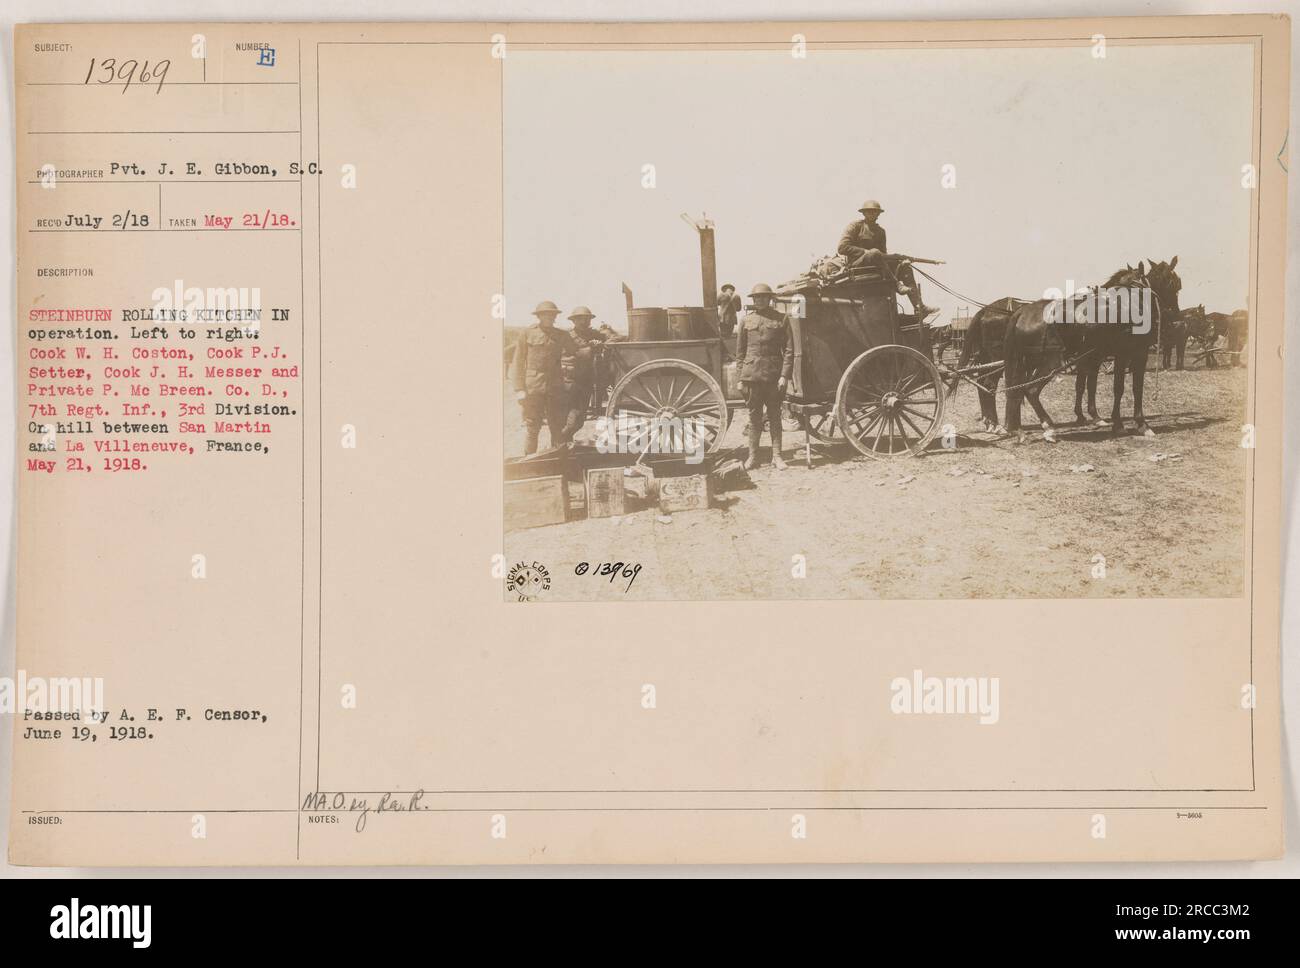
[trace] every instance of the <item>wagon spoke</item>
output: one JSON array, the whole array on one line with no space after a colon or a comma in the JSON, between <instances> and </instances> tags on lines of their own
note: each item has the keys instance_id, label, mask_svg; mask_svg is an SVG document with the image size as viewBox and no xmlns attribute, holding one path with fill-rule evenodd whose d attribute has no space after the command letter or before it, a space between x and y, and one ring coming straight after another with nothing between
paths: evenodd
<instances>
[{"instance_id":1,"label":"wagon spoke","mask_svg":"<svg viewBox=\"0 0 1300 968\"><path fill-rule=\"evenodd\" d=\"M927 413L902 405L899 409L900 414L905 413L909 413L922 420L929 422L933 422L934 418L934 413Z\"/></svg>"},{"instance_id":2,"label":"wagon spoke","mask_svg":"<svg viewBox=\"0 0 1300 968\"><path fill-rule=\"evenodd\" d=\"M692 405L696 401L710 392L710 388L706 386L698 393L695 396L681 404L677 409L684 411Z\"/></svg>"},{"instance_id":3,"label":"wagon spoke","mask_svg":"<svg viewBox=\"0 0 1300 968\"><path fill-rule=\"evenodd\" d=\"M819 418L814 429L814 433L828 438L835 436L839 428L834 416L830 412L818 415Z\"/></svg>"},{"instance_id":4,"label":"wagon spoke","mask_svg":"<svg viewBox=\"0 0 1300 968\"><path fill-rule=\"evenodd\" d=\"M707 405L703 405L686 410L678 410L677 415L683 417L688 417L711 416L716 419L717 408Z\"/></svg>"},{"instance_id":5,"label":"wagon spoke","mask_svg":"<svg viewBox=\"0 0 1300 968\"><path fill-rule=\"evenodd\" d=\"M883 431L884 425L885 414L881 412L873 416L860 431L855 435L859 441L866 441L871 436L873 428L876 430L876 441L878 442L880 435Z\"/></svg>"},{"instance_id":6,"label":"wagon spoke","mask_svg":"<svg viewBox=\"0 0 1300 968\"><path fill-rule=\"evenodd\" d=\"M900 405L916 407L926 407L935 408L940 406L940 400L936 397L923 397L917 398L904 396L899 398Z\"/></svg>"},{"instance_id":7,"label":"wagon spoke","mask_svg":"<svg viewBox=\"0 0 1300 968\"><path fill-rule=\"evenodd\" d=\"M881 438L883 434L887 421L887 414L882 412L882 417L877 428L874 441L872 447L872 451L878 451Z\"/></svg>"},{"instance_id":8,"label":"wagon spoke","mask_svg":"<svg viewBox=\"0 0 1300 968\"><path fill-rule=\"evenodd\" d=\"M658 381L640 380L638 383L641 390L650 399L652 408L656 410L660 409L662 404L662 400L660 392L662 386Z\"/></svg>"},{"instance_id":9,"label":"wagon spoke","mask_svg":"<svg viewBox=\"0 0 1300 968\"><path fill-rule=\"evenodd\" d=\"M660 408L654 405L650 404L631 394L626 394L631 400L639 404L644 408L640 413L648 416L657 413Z\"/></svg>"},{"instance_id":10,"label":"wagon spoke","mask_svg":"<svg viewBox=\"0 0 1300 968\"><path fill-rule=\"evenodd\" d=\"M873 398L880 401L888 390L879 385L863 379L850 388L862 396Z\"/></svg>"},{"instance_id":11,"label":"wagon spoke","mask_svg":"<svg viewBox=\"0 0 1300 968\"><path fill-rule=\"evenodd\" d=\"M918 439L923 438L925 434L907 415L901 408L898 414L901 421L905 421L915 432Z\"/></svg>"},{"instance_id":12,"label":"wagon spoke","mask_svg":"<svg viewBox=\"0 0 1300 968\"><path fill-rule=\"evenodd\" d=\"M819 442L826 443L837 442L843 440L837 420L833 411L799 415L800 423L806 434Z\"/></svg>"},{"instance_id":13,"label":"wagon spoke","mask_svg":"<svg viewBox=\"0 0 1300 968\"><path fill-rule=\"evenodd\" d=\"M924 374L917 372L913 372L905 379L899 382L895 389L898 394L903 395L908 395L908 387L912 385L919 379L923 378ZM919 392L920 388L909 392Z\"/></svg>"},{"instance_id":14,"label":"wagon spoke","mask_svg":"<svg viewBox=\"0 0 1300 968\"><path fill-rule=\"evenodd\" d=\"M876 429L876 438L878 441L880 433L883 428L884 414L881 412L874 415L861 430L855 430L850 433L850 438L857 441L859 446L866 446L866 441L871 437L873 429Z\"/></svg>"},{"instance_id":15,"label":"wagon spoke","mask_svg":"<svg viewBox=\"0 0 1300 968\"><path fill-rule=\"evenodd\" d=\"M860 424L869 417L883 412L880 408L874 407L864 407L857 410L852 414L846 414L846 422L851 426L856 426ZM861 414L858 416L853 414Z\"/></svg>"}]
</instances>

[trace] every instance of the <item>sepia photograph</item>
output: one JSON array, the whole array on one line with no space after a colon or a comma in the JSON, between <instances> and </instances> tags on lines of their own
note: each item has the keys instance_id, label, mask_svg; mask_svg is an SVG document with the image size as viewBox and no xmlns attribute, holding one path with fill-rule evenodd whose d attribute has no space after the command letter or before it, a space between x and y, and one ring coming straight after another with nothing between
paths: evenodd
<instances>
[{"instance_id":1,"label":"sepia photograph","mask_svg":"<svg viewBox=\"0 0 1300 968\"><path fill-rule=\"evenodd\" d=\"M911 48L788 45L725 49L512 52L504 68L505 205L504 472L507 561L545 564L552 584L542 595L534 569L522 572L507 597L561 599L1237 597L1243 593L1250 414L1253 60L1250 46L1213 42L1128 43L1099 35L1088 42Z\"/></svg>"}]
</instances>

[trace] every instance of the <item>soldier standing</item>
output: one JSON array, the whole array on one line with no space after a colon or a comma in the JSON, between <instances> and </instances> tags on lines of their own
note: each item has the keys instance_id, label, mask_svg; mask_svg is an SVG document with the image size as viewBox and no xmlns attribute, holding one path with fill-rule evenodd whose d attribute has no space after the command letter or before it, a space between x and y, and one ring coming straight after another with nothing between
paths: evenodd
<instances>
[{"instance_id":1,"label":"soldier standing","mask_svg":"<svg viewBox=\"0 0 1300 968\"><path fill-rule=\"evenodd\" d=\"M734 284L724 284L718 297L717 306L718 310L720 335L724 337L730 337L735 330L737 324L739 311L743 308L741 299L736 293Z\"/></svg>"},{"instance_id":2,"label":"soldier standing","mask_svg":"<svg viewBox=\"0 0 1300 968\"><path fill-rule=\"evenodd\" d=\"M908 296L917 317L921 320L936 311L922 302L919 287L909 264L899 265L897 261L888 257L886 235L884 228L878 224L878 218L884 212L878 201L867 199L858 210L863 218L850 223L845 230L836 251L847 258L847 268L856 268L870 265L878 268L894 281L899 292Z\"/></svg>"},{"instance_id":3,"label":"soldier standing","mask_svg":"<svg viewBox=\"0 0 1300 968\"><path fill-rule=\"evenodd\" d=\"M539 303L534 312L539 322L520 333L512 368L512 379L517 399L521 405L526 431L525 456L537 452L541 424L545 419L551 439L551 447L556 447L566 442L564 431L568 410L568 392L565 387L562 359L566 353L574 353L575 345L569 334L556 329L554 324L561 310L550 300Z\"/></svg>"},{"instance_id":4,"label":"soldier standing","mask_svg":"<svg viewBox=\"0 0 1300 968\"><path fill-rule=\"evenodd\" d=\"M572 440L585 423L595 384L595 354L607 338L605 334L591 326L594 315L588 307L579 305L568 315L574 326L571 336L574 346L572 355L566 354L562 361L566 385L571 385L568 395L567 412L563 434L566 441Z\"/></svg>"},{"instance_id":5,"label":"soldier standing","mask_svg":"<svg viewBox=\"0 0 1300 968\"><path fill-rule=\"evenodd\" d=\"M770 286L760 283L752 290L753 309L746 314L740 326L737 339L737 358L740 363L738 377L749 415L747 470L758 467L758 450L766 410L773 455L772 464L779 471L787 468L781 455L782 441L781 401L793 367L793 345L789 318L773 306L773 292Z\"/></svg>"}]
</instances>

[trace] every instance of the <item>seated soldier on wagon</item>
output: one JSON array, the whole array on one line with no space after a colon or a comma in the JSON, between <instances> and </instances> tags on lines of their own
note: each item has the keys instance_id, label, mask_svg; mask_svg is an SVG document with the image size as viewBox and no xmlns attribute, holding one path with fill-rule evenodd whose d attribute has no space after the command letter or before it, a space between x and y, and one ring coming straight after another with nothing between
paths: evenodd
<instances>
[{"instance_id":1,"label":"seated soldier on wagon","mask_svg":"<svg viewBox=\"0 0 1300 968\"><path fill-rule=\"evenodd\" d=\"M869 199L863 202L859 210L863 218L850 223L843 233L836 251L846 258L849 269L867 266L877 267L888 278L895 282L899 293L907 295L912 304L917 319L922 320L937 311L922 302L920 291L910 265L888 255L885 230L877 221L883 210L877 201Z\"/></svg>"}]
</instances>

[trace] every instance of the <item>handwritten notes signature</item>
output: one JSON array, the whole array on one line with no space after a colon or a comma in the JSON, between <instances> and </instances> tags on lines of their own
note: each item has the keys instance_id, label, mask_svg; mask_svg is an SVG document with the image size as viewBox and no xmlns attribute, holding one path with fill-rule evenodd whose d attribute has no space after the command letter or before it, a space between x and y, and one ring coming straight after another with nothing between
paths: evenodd
<instances>
[{"instance_id":1,"label":"handwritten notes signature","mask_svg":"<svg viewBox=\"0 0 1300 968\"><path fill-rule=\"evenodd\" d=\"M371 814L421 812L432 808L422 803L425 791L419 790L412 793L384 792L375 799L370 794L362 795L339 792L330 793L322 792L308 793L302 804L302 811L312 814L336 815L341 814L356 814L355 832L363 833Z\"/></svg>"}]
</instances>

